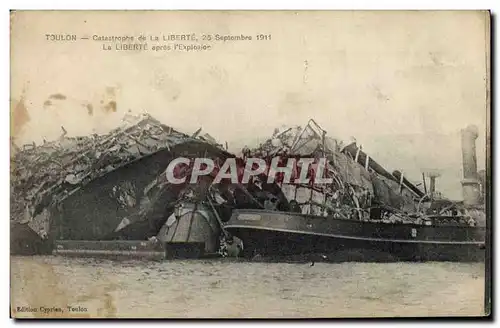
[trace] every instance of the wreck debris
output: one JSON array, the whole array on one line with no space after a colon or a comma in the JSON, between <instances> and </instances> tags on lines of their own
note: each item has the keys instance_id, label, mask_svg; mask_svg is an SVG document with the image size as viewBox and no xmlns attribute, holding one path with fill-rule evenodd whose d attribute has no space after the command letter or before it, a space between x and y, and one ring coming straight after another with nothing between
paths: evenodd
<instances>
[{"instance_id":1,"label":"wreck debris","mask_svg":"<svg viewBox=\"0 0 500 328\"><path fill-rule=\"evenodd\" d=\"M280 156L284 159L297 156L304 157L325 157L329 160L326 170L333 181L329 186L321 185L308 185L284 184L280 186L287 199L294 206L295 210L307 214L325 216L333 214L334 217L351 218L362 220L374 220L378 216L379 220L393 222L408 222L425 224L429 216L428 204L431 199L427 197L427 193L408 180L402 171L396 170L391 174L364 152L354 141L346 145L339 141L326 136L327 134L313 119L303 128L299 126L275 128L273 135L258 147L251 149L245 146L242 151L243 157L259 157L268 159L275 156ZM455 210L461 208L456 203L452 203ZM422 201L426 201L427 206L422 206Z\"/></svg>"},{"instance_id":2,"label":"wreck debris","mask_svg":"<svg viewBox=\"0 0 500 328\"><path fill-rule=\"evenodd\" d=\"M442 214L443 208L439 208L437 213L432 213L422 204L427 194L411 183L401 171L388 172L353 142L345 145L340 141L330 137L313 119L304 127L281 127L276 129L270 138L256 148L245 147L242 151L243 158L256 157L269 161L272 157L287 158L327 158L326 173L333 181L328 184L303 183L287 184L278 178L272 186L256 186L257 179L243 188L235 188L227 200L228 209L242 205L274 210L300 212L304 214L347 219L372 220L378 216L378 220L392 222L408 222L424 224L430 221L429 214ZM173 147L195 139L199 144L175 150L177 155L192 158L199 156L212 157L215 161L235 156L226 152L223 145L200 128L194 134L188 135L162 124L148 114L136 116L128 114L123 118L123 125L104 135L94 135L82 137L68 137L65 128L61 126L63 133L57 141L45 142L41 145L30 144L16 150L11 159L11 221L28 225L41 236L49 231L52 210L91 182L129 164L165 149L170 154ZM151 230L159 231L155 227L167 219L166 213L172 213L174 203L183 190L183 186L177 187L167 182L163 169L154 177L137 186L131 178L114 184L105 194L116 201L119 221L113 227L112 232L126 234L133 224L151 224ZM199 183L199 199L206 200L207 187ZM455 205L444 209L452 211L457 209Z\"/></svg>"},{"instance_id":3,"label":"wreck debris","mask_svg":"<svg viewBox=\"0 0 500 328\"><path fill-rule=\"evenodd\" d=\"M168 148L192 138L163 124L147 114L136 116L128 114L124 118L121 126L104 135L94 135L82 137L66 137L66 130L62 126L63 134L57 141L47 142L38 146L34 144L24 146L11 157L11 220L18 222L26 221L25 214L28 209L30 225L37 232L41 231L40 225L34 223L34 218L45 210L62 201L90 182L122 166L163 149ZM138 202L130 194L131 186L119 186L115 191L116 195L120 200L121 207Z\"/></svg>"}]
</instances>

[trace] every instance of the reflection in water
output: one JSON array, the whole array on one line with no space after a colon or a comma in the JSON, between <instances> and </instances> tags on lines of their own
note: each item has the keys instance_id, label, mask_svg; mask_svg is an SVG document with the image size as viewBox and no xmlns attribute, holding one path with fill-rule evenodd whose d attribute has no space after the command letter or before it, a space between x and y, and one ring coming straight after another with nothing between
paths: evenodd
<instances>
[{"instance_id":1,"label":"reflection in water","mask_svg":"<svg viewBox=\"0 0 500 328\"><path fill-rule=\"evenodd\" d=\"M279 318L308 317L405 316L481 315L484 303L484 263L343 263L337 264L317 263L313 266L308 263L252 263L234 260L202 260L151 262L130 261L124 262L88 259L70 259L49 256L45 257L11 257L11 293L13 306L47 307L68 305L85 307L89 310L84 315L107 317L271 317ZM65 312L62 316L72 315Z\"/></svg>"}]
</instances>

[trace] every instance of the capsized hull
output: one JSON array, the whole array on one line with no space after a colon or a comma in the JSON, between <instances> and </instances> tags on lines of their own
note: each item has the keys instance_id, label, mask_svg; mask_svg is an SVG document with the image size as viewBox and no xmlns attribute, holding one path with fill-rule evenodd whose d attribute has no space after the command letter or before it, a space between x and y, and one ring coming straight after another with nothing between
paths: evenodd
<instances>
[{"instance_id":1,"label":"capsized hull","mask_svg":"<svg viewBox=\"0 0 500 328\"><path fill-rule=\"evenodd\" d=\"M312 253L324 254L329 261L365 261L369 262L388 261L484 261L484 241L485 231L483 227L433 226L426 226L413 224L383 223L366 222L309 216L300 214L259 210L235 210L231 218L224 226L227 231L243 240L245 254L250 257L259 254L263 256L283 256Z\"/></svg>"}]
</instances>

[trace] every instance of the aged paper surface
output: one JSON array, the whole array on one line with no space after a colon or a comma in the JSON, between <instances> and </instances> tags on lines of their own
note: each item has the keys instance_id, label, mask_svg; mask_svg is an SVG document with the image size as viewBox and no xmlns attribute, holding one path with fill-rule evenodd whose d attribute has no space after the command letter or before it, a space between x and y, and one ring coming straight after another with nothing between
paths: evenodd
<instances>
[{"instance_id":1,"label":"aged paper surface","mask_svg":"<svg viewBox=\"0 0 500 328\"><path fill-rule=\"evenodd\" d=\"M234 317L303 318L485 315L485 301L485 205L489 189L489 89L490 13L485 11L269 11L184 11L11 11L11 315L16 318L152 318ZM218 202L210 186L205 193L179 191L166 172L173 158L210 158L219 166L233 156L240 158L327 158L331 184L295 184L262 182L282 188L272 196L256 193L245 183L243 195L252 194L256 204L238 203L236 187L220 187L233 196ZM188 189L205 185L195 178ZM205 258L191 250L200 244Z\"/></svg>"}]
</instances>

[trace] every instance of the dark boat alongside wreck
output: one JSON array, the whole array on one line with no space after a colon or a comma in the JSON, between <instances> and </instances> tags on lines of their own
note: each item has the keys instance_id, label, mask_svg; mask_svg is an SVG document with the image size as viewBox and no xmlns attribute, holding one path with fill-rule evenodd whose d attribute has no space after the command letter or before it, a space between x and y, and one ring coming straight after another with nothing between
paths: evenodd
<instances>
[{"instance_id":1,"label":"dark boat alongside wreck","mask_svg":"<svg viewBox=\"0 0 500 328\"><path fill-rule=\"evenodd\" d=\"M318 253L326 255L329 261L484 261L484 245L485 227L454 226L447 217L434 217L435 221L429 225L398 223L363 222L350 219L340 219L274 211L254 210L235 210L231 219L224 228L228 231L243 240L246 255L250 258L258 254L262 256L282 256Z\"/></svg>"}]
</instances>

